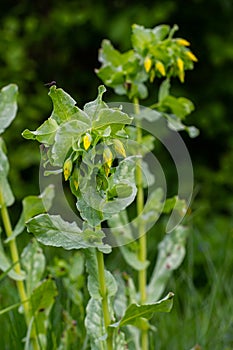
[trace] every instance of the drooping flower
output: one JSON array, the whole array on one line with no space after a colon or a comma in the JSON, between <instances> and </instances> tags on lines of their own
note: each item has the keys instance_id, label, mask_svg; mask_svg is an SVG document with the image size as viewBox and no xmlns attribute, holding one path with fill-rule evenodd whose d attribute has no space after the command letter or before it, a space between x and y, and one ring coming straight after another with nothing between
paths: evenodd
<instances>
[{"instance_id":1,"label":"drooping flower","mask_svg":"<svg viewBox=\"0 0 233 350\"><path fill-rule=\"evenodd\" d=\"M179 45L184 46L190 46L190 44L187 40L182 38L178 38L177 40L176 38L176 41Z\"/></svg>"},{"instance_id":2,"label":"drooping flower","mask_svg":"<svg viewBox=\"0 0 233 350\"><path fill-rule=\"evenodd\" d=\"M186 51L186 55L187 55L189 59L195 62L199 61L198 60L196 56L190 51Z\"/></svg>"},{"instance_id":3,"label":"drooping flower","mask_svg":"<svg viewBox=\"0 0 233 350\"><path fill-rule=\"evenodd\" d=\"M88 150L91 144L92 139L90 134L87 133L83 138L83 145L85 150Z\"/></svg>"},{"instance_id":4,"label":"drooping flower","mask_svg":"<svg viewBox=\"0 0 233 350\"><path fill-rule=\"evenodd\" d=\"M166 74L165 68L162 62L160 61L156 61L156 62L155 66L157 71L159 71L162 76L165 76Z\"/></svg>"},{"instance_id":5,"label":"drooping flower","mask_svg":"<svg viewBox=\"0 0 233 350\"><path fill-rule=\"evenodd\" d=\"M116 139L113 140L115 150L116 152L124 157L126 157L126 154L125 149L123 144L120 140Z\"/></svg>"},{"instance_id":6,"label":"drooping flower","mask_svg":"<svg viewBox=\"0 0 233 350\"><path fill-rule=\"evenodd\" d=\"M150 71L152 65L152 61L150 57L148 56L147 56L144 61L144 67L147 73Z\"/></svg>"},{"instance_id":7,"label":"drooping flower","mask_svg":"<svg viewBox=\"0 0 233 350\"><path fill-rule=\"evenodd\" d=\"M66 160L63 166L63 172L65 180L66 181L68 180L70 176L72 171L73 165L71 158L70 158L66 159Z\"/></svg>"},{"instance_id":8,"label":"drooping flower","mask_svg":"<svg viewBox=\"0 0 233 350\"><path fill-rule=\"evenodd\" d=\"M184 82L184 64L183 60L179 57L178 56L177 60L178 74L179 78L182 83Z\"/></svg>"}]
</instances>

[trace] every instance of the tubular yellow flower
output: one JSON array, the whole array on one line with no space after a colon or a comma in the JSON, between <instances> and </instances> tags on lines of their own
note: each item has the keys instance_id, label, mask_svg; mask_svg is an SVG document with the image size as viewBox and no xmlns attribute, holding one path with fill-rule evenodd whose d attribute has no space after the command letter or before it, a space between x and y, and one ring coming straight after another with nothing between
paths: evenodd
<instances>
[{"instance_id":1,"label":"tubular yellow flower","mask_svg":"<svg viewBox=\"0 0 233 350\"><path fill-rule=\"evenodd\" d=\"M190 44L186 39L180 38L176 40L179 45L184 46L190 46Z\"/></svg>"},{"instance_id":2,"label":"tubular yellow flower","mask_svg":"<svg viewBox=\"0 0 233 350\"><path fill-rule=\"evenodd\" d=\"M123 156L124 157L126 157L126 154L125 149L123 144L120 140L116 139L113 140L114 143L114 147L117 153Z\"/></svg>"},{"instance_id":3,"label":"tubular yellow flower","mask_svg":"<svg viewBox=\"0 0 233 350\"><path fill-rule=\"evenodd\" d=\"M158 70L162 76L165 76L166 74L165 68L162 62L161 61L157 61L155 66L156 68L156 70Z\"/></svg>"},{"instance_id":4,"label":"tubular yellow flower","mask_svg":"<svg viewBox=\"0 0 233 350\"><path fill-rule=\"evenodd\" d=\"M63 166L63 172L65 180L66 181L68 180L71 174L73 165L72 161L69 157L68 160L67 158Z\"/></svg>"},{"instance_id":5,"label":"tubular yellow flower","mask_svg":"<svg viewBox=\"0 0 233 350\"><path fill-rule=\"evenodd\" d=\"M89 146L90 147L92 139L90 134L89 136L88 132L83 138L83 145L85 150L88 150Z\"/></svg>"},{"instance_id":6,"label":"tubular yellow flower","mask_svg":"<svg viewBox=\"0 0 233 350\"><path fill-rule=\"evenodd\" d=\"M106 163L109 168L111 167L113 159L113 156L111 151L109 147L106 147L103 152L103 157L104 163Z\"/></svg>"},{"instance_id":7,"label":"tubular yellow flower","mask_svg":"<svg viewBox=\"0 0 233 350\"><path fill-rule=\"evenodd\" d=\"M76 165L73 171L72 176L74 186L76 191L78 190L79 184L79 170L77 166L78 165Z\"/></svg>"},{"instance_id":8,"label":"tubular yellow flower","mask_svg":"<svg viewBox=\"0 0 233 350\"><path fill-rule=\"evenodd\" d=\"M150 57L147 56L144 61L144 67L147 73L150 71L152 65L152 61Z\"/></svg>"},{"instance_id":9,"label":"tubular yellow flower","mask_svg":"<svg viewBox=\"0 0 233 350\"><path fill-rule=\"evenodd\" d=\"M190 51L186 51L186 55L187 55L189 59L195 62L199 61L198 60L196 56Z\"/></svg>"},{"instance_id":10,"label":"tubular yellow flower","mask_svg":"<svg viewBox=\"0 0 233 350\"><path fill-rule=\"evenodd\" d=\"M177 58L177 62L178 72L179 70L178 74L179 78L182 83L184 82L184 63L182 59L181 58Z\"/></svg>"},{"instance_id":11,"label":"tubular yellow flower","mask_svg":"<svg viewBox=\"0 0 233 350\"><path fill-rule=\"evenodd\" d=\"M73 182L74 184L74 186L77 192L79 185L79 183L75 178Z\"/></svg>"}]
</instances>

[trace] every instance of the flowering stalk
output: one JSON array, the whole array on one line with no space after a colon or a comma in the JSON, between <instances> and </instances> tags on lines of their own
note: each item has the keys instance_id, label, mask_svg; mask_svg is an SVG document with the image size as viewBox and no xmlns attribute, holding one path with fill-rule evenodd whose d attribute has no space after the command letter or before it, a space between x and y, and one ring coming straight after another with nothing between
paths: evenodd
<instances>
[{"instance_id":1,"label":"flowering stalk","mask_svg":"<svg viewBox=\"0 0 233 350\"><path fill-rule=\"evenodd\" d=\"M23 280L17 280L16 283L18 291L19 296L23 307L25 320L27 327L29 327L31 318L30 311L30 307L28 297L25 288ZM9 238L13 235L11 223L7 207L3 195L1 188L0 189L0 201L2 221L4 226L7 237ZM22 271L21 266L19 260L19 255L17 246L15 238L10 240L9 245L13 266L14 264L14 270L18 275L22 275ZM34 326L32 327L31 336L33 346L33 350L40 350Z\"/></svg>"},{"instance_id":2,"label":"flowering stalk","mask_svg":"<svg viewBox=\"0 0 233 350\"><path fill-rule=\"evenodd\" d=\"M143 210L144 206L144 193L143 189L142 176L141 159L139 159L136 170L137 195L136 204L137 202L137 215L138 217ZM139 233L139 246L138 257L141 262L145 264L147 257L147 241L145 229L144 225L140 222L138 227ZM146 296L147 273L146 267L145 269L140 270L138 274L138 278L140 298L140 303L143 304L146 302L147 294ZM148 334L147 329L141 331L141 350L148 350ZM142 133L141 126L139 121L137 121L137 143L140 145L142 141ZM140 113L139 107L139 103L138 98L134 97L134 103L135 115Z\"/></svg>"},{"instance_id":3,"label":"flowering stalk","mask_svg":"<svg viewBox=\"0 0 233 350\"><path fill-rule=\"evenodd\" d=\"M113 349L112 344L112 332L110 331L109 333L108 328L111 322L111 319L108 305L108 301L107 290L105 280L104 257L102 252L100 252L97 248L96 252L98 269L99 287L100 294L102 298L102 308L104 319L104 324L106 332L108 335L106 342L107 340L107 350L111 350Z\"/></svg>"}]
</instances>

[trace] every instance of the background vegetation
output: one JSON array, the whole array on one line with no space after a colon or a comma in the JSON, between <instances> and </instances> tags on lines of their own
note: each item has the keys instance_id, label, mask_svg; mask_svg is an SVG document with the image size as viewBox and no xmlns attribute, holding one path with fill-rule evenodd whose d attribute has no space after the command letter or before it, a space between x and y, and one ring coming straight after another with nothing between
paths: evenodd
<instances>
[{"instance_id":1,"label":"background vegetation","mask_svg":"<svg viewBox=\"0 0 233 350\"><path fill-rule=\"evenodd\" d=\"M7 143L11 167L10 179L18 201L27 194L35 194L39 193L38 176L38 166L40 159L38 146L22 139L20 134L25 128L34 129L47 118L51 110L50 100L47 96L48 89L44 84L54 80L77 100L79 106L95 97L97 86L101 83L93 71L98 67L98 50L103 39L108 37L119 50L128 50L130 43L131 24L135 23L150 27L163 23L179 25L179 36L187 38L192 44L192 49L199 61L194 70L187 73L185 85L177 81L173 86L173 93L190 98L195 104L196 110L189 119L190 123L196 125L201 132L199 137L191 140L184 134L183 136L192 157L195 176L194 199L190 214L186 220L192 228L189 238L185 262L173 277L168 288L174 291L176 295L174 308L170 315L160 315L154 322L159 332L152 349L190 349L198 344L204 349L233 349L233 303L232 299L233 277L232 273L233 259L233 233L232 226L233 202L232 198L233 180L233 140L232 135L233 61L233 4L231 0L189 0L140 1L128 2L122 0L78 1L42 1L35 2L24 0L17 2L9 0L1 2L0 23L0 86L15 82L19 87L19 111L18 116L4 138ZM3 348L14 348L16 339L20 339L24 331L18 321L16 312L0 318ZM156 247L156 241L161 238L160 228L163 222L157 225L157 235L152 237L152 247ZM6 293L10 294L8 285L0 294L0 303L7 304ZM19 209L17 205L11 209L16 221ZM120 264L109 260L110 269ZM111 100L114 96L108 88L107 98ZM53 252L48 250L48 259L52 260Z\"/></svg>"}]
</instances>

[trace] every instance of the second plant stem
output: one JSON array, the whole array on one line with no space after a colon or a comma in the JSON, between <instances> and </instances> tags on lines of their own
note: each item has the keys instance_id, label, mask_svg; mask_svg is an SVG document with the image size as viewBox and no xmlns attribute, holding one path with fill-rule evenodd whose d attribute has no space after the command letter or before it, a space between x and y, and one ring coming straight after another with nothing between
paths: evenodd
<instances>
[{"instance_id":1,"label":"second plant stem","mask_svg":"<svg viewBox=\"0 0 233 350\"><path fill-rule=\"evenodd\" d=\"M24 282L21 280L16 280L16 284L18 291L19 296L24 310L24 314L27 327L29 327L31 317L30 316L30 310L28 298L25 288ZM7 237L11 239L12 233L13 235L11 223L7 207L3 195L1 188L0 189L0 203L2 220L5 230ZM12 263L14 266L14 271L19 275L23 276L23 275L19 260L19 255L17 246L15 238L12 238L9 243L10 253L11 253ZM31 336L32 340L33 348L34 350L38 350L40 349L35 332L35 330L33 327Z\"/></svg>"},{"instance_id":2,"label":"second plant stem","mask_svg":"<svg viewBox=\"0 0 233 350\"><path fill-rule=\"evenodd\" d=\"M139 216L143 210L144 206L144 194L143 185L142 162L139 158L136 170L137 196L136 202L137 204L137 216ZM141 262L145 265L147 258L147 240L146 235L145 228L143 223L139 221L138 233L139 235L139 246L138 257ZM147 280L147 272L146 267L139 271L138 276L139 291L140 295L140 300L141 304L145 304L147 296L146 290ZM148 350L148 333L146 329L141 331L141 350ZM136 124L137 130L137 143L141 148L142 142L142 132L141 125L138 119ZM139 115L140 111L138 98L134 98L134 111L136 115ZM140 147L139 149L139 156L140 154Z\"/></svg>"},{"instance_id":3,"label":"second plant stem","mask_svg":"<svg viewBox=\"0 0 233 350\"><path fill-rule=\"evenodd\" d=\"M111 350L113 349L112 338L112 333L108 328L111 322L111 318L108 303L108 299L106 283L105 278L104 257L103 253L101 252L97 249L96 252L98 268L99 287L101 298L102 296L102 308L104 320L104 324L107 335L107 350Z\"/></svg>"}]
</instances>

